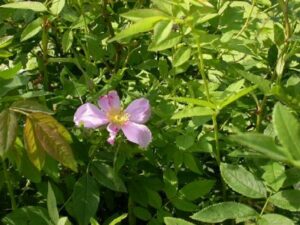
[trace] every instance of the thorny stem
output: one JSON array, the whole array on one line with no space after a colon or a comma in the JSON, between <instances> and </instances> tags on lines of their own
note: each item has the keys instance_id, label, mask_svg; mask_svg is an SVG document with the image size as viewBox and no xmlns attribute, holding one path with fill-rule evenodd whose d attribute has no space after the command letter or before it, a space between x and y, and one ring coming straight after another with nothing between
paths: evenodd
<instances>
[{"instance_id":1,"label":"thorny stem","mask_svg":"<svg viewBox=\"0 0 300 225\"><path fill-rule=\"evenodd\" d=\"M13 188L11 182L9 178L8 171L5 160L4 159L2 160L3 168L4 178L7 185L8 192L10 197L12 210L15 210L17 207L16 201L14 195Z\"/></svg>"}]
</instances>

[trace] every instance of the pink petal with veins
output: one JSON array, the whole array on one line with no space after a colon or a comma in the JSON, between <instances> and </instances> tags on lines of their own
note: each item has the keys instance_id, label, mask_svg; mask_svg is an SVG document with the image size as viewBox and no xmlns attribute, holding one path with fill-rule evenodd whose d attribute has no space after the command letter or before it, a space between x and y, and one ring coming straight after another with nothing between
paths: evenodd
<instances>
[{"instance_id":1,"label":"pink petal with veins","mask_svg":"<svg viewBox=\"0 0 300 225\"><path fill-rule=\"evenodd\" d=\"M148 100L144 98L139 98L141 99L137 99L130 103L126 109L125 112L129 114L129 119L130 121L142 124L148 121L151 115L151 111L149 102Z\"/></svg>"},{"instance_id":2,"label":"pink petal with veins","mask_svg":"<svg viewBox=\"0 0 300 225\"><path fill-rule=\"evenodd\" d=\"M152 135L150 130L149 130L147 126L129 121L126 124L121 127L122 130L124 134L128 140L139 145L144 148L148 146L152 139Z\"/></svg>"},{"instance_id":3,"label":"pink petal with veins","mask_svg":"<svg viewBox=\"0 0 300 225\"><path fill-rule=\"evenodd\" d=\"M109 123L107 127L107 129L109 133L110 136L109 137L107 140L112 146L115 142L115 139L120 129L119 127L111 123Z\"/></svg>"},{"instance_id":4,"label":"pink petal with veins","mask_svg":"<svg viewBox=\"0 0 300 225\"><path fill-rule=\"evenodd\" d=\"M101 109L106 112L110 111L112 109L116 110L120 110L121 106L119 97L116 91L110 91L108 94L100 97L98 103Z\"/></svg>"},{"instance_id":5,"label":"pink petal with veins","mask_svg":"<svg viewBox=\"0 0 300 225\"><path fill-rule=\"evenodd\" d=\"M108 121L104 112L102 111L94 105L90 103L86 103L82 105L76 110L74 117L74 124L75 122L76 126L80 126L82 123L84 127L89 128L96 128L100 126L104 125L108 123Z\"/></svg>"}]
</instances>

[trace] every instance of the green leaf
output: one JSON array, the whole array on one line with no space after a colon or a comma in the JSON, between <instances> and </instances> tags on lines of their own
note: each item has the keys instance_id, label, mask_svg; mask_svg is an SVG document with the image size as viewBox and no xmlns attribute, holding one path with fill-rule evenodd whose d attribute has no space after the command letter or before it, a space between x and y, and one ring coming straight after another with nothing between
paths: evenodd
<instances>
[{"instance_id":1,"label":"green leaf","mask_svg":"<svg viewBox=\"0 0 300 225\"><path fill-rule=\"evenodd\" d=\"M155 208L158 209L160 209L162 206L162 200L159 194L158 193L158 192L151 190L153 189L147 188L146 191L147 191L148 201L149 205L150 205Z\"/></svg>"},{"instance_id":2,"label":"green leaf","mask_svg":"<svg viewBox=\"0 0 300 225\"><path fill-rule=\"evenodd\" d=\"M159 21L154 27L153 39L155 43L160 43L165 40L167 39L170 34L172 30L173 25L173 21L169 20L161 20L163 21Z\"/></svg>"},{"instance_id":3,"label":"green leaf","mask_svg":"<svg viewBox=\"0 0 300 225\"><path fill-rule=\"evenodd\" d=\"M171 203L178 209L185 212L193 212L198 209L198 206L195 204L191 202L184 199L183 199L176 197L171 199L170 198Z\"/></svg>"},{"instance_id":4,"label":"green leaf","mask_svg":"<svg viewBox=\"0 0 300 225\"><path fill-rule=\"evenodd\" d=\"M280 146L276 145L272 137L261 134L255 133L243 133L245 134L234 135L230 137L230 139L241 144L246 146L255 151L260 153L265 157L269 157L275 160L285 161L287 156L287 155L284 151Z\"/></svg>"},{"instance_id":5,"label":"green leaf","mask_svg":"<svg viewBox=\"0 0 300 225\"><path fill-rule=\"evenodd\" d=\"M177 136L176 139L176 145L180 148L184 150L185 150L191 147L194 143L194 137L193 137L189 135L180 135L182 136Z\"/></svg>"},{"instance_id":6,"label":"green leaf","mask_svg":"<svg viewBox=\"0 0 300 225\"><path fill-rule=\"evenodd\" d=\"M73 39L74 39L72 30L68 30L63 34L62 41L62 47L64 52L68 52L70 49L73 43Z\"/></svg>"},{"instance_id":7,"label":"green leaf","mask_svg":"<svg viewBox=\"0 0 300 225\"><path fill-rule=\"evenodd\" d=\"M286 217L282 215L276 214L266 214L262 216L261 216L259 220L258 221L258 225L295 225L295 223L293 221Z\"/></svg>"},{"instance_id":8,"label":"green leaf","mask_svg":"<svg viewBox=\"0 0 300 225\"><path fill-rule=\"evenodd\" d=\"M257 84L259 89L260 89L266 94L270 92L271 83L270 81L266 79L262 76L255 75L249 72L244 71L240 70L236 70L237 74L242 76L249 81L255 84L256 86Z\"/></svg>"},{"instance_id":9,"label":"green leaf","mask_svg":"<svg viewBox=\"0 0 300 225\"><path fill-rule=\"evenodd\" d=\"M3 48L4 48L11 44L13 40L14 36L8 35L10 36L5 36L0 38L0 49Z\"/></svg>"},{"instance_id":10,"label":"green leaf","mask_svg":"<svg viewBox=\"0 0 300 225\"><path fill-rule=\"evenodd\" d=\"M214 114L214 111L209 108L203 107L195 107L193 108L187 107L182 110L176 113L172 116L172 119L180 119L189 117L202 116L210 116Z\"/></svg>"},{"instance_id":11,"label":"green leaf","mask_svg":"<svg viewBox=\"0 0 300 225\"><path fill-rule=\"evenodd\" d=\"M175 45L179 43L182 38L182 36L176 33L171 33L166 39L158 43L153 40L153 42L149 45L148 50L151 51L160 51L174 47Z\"/></svg>"},{"instance_id":12,"label":"green leaf","mask_svg":"<svg viewBox=\"0 0 300 225\"><path fill-rule=\"evenodd\" d=\"M102 185L112 190L120 192L127 192L124 182L122 180L114 170L113 168L106 164L98 161L94 161L92 165L92 172L96 180Z\"/></svg>"},{"instance_id":13,"label":"green leaf","mask_svg":"<svg viewBox=\"0 0 300 225\"><path fill-rule=\"evenodd\" d=\"M134 207L133 210L134 215L138 218L144 221L147 221L151 219L151 214L146 208L140 207Z\"/></svg>"},{"instance_id":14,"label":"green leaf","mask_svg":"<svg viewBox=\"0 0 300 225\"><path fill-rule=\"evenodd\" d=\"M297 120L292 114L286 107L279 103L278 102L275 106L273 113L273 122L274 128L282 145L286 148L295 160L300 160L300 124Z\"/></svg>"},{"instance_id":15,"label":"green leaf","mask_svg":"<svg viewBox=\"0 0 300 225\"><path fill-rule=\"evenodd\" d=\"M286 179L285 171L285 167L281 164L277 162L271 162L266 165L262 167L264 171L262 177L266 182L273 190L277 192L282 186Z\"/></svg>"},{"instance_id":16,"label":"green leaf","mask_svg":"<svg viewBox=\"0 0 300 225\"><path fill-rule=\"evenodd\" d=\"M283 185L284 187L288 187L292 186L297 183L300 182L300 169L298 168L293 167L293 168L286 169L285 173L286 177L285 181Z\"/></svg>"},{"instance_id":17,"label":"green leaf","mask_svg":"<svg viewBox=\"0 0 300 225\"><path fill-rule=\"evenodd\" d=\"M270 197L270 202L276 206L280 208L285 209L291 211L295 211L299 212L300 210L300 200L299 202L300 196L300 190L286 190L279 192L274 195Z\"/></svg>"},{"instance_id":18,"label":"green leaf","mask_svg":"<svg viewBox=\"0 0 300 225\"><path fill-rule=\"evenodd\" d=\"M48 108L47 106L41 104L36 101L32 100L21 100L16 102L15 102L11 105L10 109L15 110L27 112L40 112L51 115L55 113L49 109Z\"/></svg>"},{"instance_id":19,"label":"green leaf","mask_svg":"<svg viewBox=\"0 0 300 225\"><path fill-rule=\"evenodd\" d=\"M262 181L259 180L251 173L242 166L228 164L222 163L220 166L221 173L222 177L227 184L235 191L241 194L250 198L262 198L266 197L267 194L266 189Z\"/></svg>"},{"instance_id":20,"label":"green leaf","mask_svg":"<svg viewBox=\"0 0 300 225\"><path fill-rule=\"evenodd\" d=\"M259 214L255 211L255 210L248 206L240 203L232 202L224 202L222 203L214 204L205 208L198 212L192 215L191 218L198 221L209 223L219 223L229 219L241 219L255 217Z\"/></svg>"},{"instance_id":21,"label":"green leaf","mask_svg":"<svg viewBox=\"0 0 300 225\"><path fill-rule=\"evenodd\" d=\"M116 225L120 223L125 219L126 219L128 214L126 213L123 214L112 220L109 224L110 225Z\"/></svg>"},{"instance_id":22,"label":"green leaf","mask_svg":"<svg viewBox=\"0 0 300 225\"><path fill-rule=\"evenodd\" d=\"M246 95L257 88L256 84L255 86L250 86L252 87L245 88L240 91L236 93L235 93L227 98L223 100L219 104L219 108L221 109L230 104L234 102L245 95Z\"/></svg>"},{"instance_id":23,"label":"green leaf","mask_svg":"<svg viewBox=\"0 0 300 225\"><path fill-rule=\"evenodd\" d=\"M184 152L183 157L183 161L185 166L190 170L198 174L202 174L202 170L200 170L198 164L199 164L199 160L195 157L194 157L192 153L188 152Z\"/></svg>"},{"instance_id":24,"label":"green leaf","mask_svg":"<svg viewBox=\"0 0 300 225\"><path fill-rule=\"evenodd\" d=\"M48 219L47 211L43 208L36 206L28 206L20 208L19 208L15 210L7 215L2 219L3 224L8 225L52 225L52 224L49 218Z\"/></svg>"},{"instance_id":25,"label":"green leaf","mask_svg":"<svg viewBox=\"0 0 300 225\"><path fill-rule=\"evenodd\" d=\"M194 225L194 224L185 220L178 218L168 217L164 217L164 221L166 225Z\"/></svg>"},{"instance_id":26,"label":"green leaf","mask_svg":"<svg viewBox=\"0 0 300 225\"><path fill-rule=\"evenodd\" d=\"M40 3L41 2L31 1L22 1L20 2L10 3L3 5L0 6L0 7L5 8L21 9L26 10L31 10L37 12L43 12L47 11L47 9L44 4Z\"/></svg>"},{"instance_id":27,"label":"green leaf","mask_svg":"<svg viewBox=\"0 0 300 225\"><path fill-rule=\"evenodd\" d=\"M1 80L0 78L0 87L1 85L0 92L0 97L1 97L7 94L8 92L13 90L17 88L22 86L27 85L30 79L28 76L18 76L20 75L16 76L15 75L14 79L10 80ZM0 98L0 102L2 99L4 98Z\"/></svg>"},{"instance_id":28,"label":"green leaf","mask_svg":"<svg viewBox=\"0 0 300 225\"><path fill-rule=\"evenodd\" d=\"M92 177L88 175L85 175L79 179L76 183L70 201L67 205L67 209L71 215L75 217L79 225L88 225L91 218L94 217L97 211L100 198L99 188L96 182Z\"/></svg>"},{"instance_id":29,"label":"green leaf","mask_svg":"<svg viewBox=\"0 0 300 225\"><path fill-rule=\"evenodd\" d=\"M42 29L42 26L43 20L40 18L37 19L28 24L22 32L21 35L21 39L20 37L21 42L25 41L33 37L39 33Z\"/></svg>"},{"instance_id":30,"label":"green leaf","mask_svg":"<svg viewBox=\"0 0 300 225\"><path fill-rule=\"evenodd\" d=\"M5 50L1 50L0 48L0 58L8 58L12 56L14 55L10 52Z\"/></svg>"},{"instance_id":31,"label":"green leaf","mask_svg":"<svg viewBox=\"0 0 300 225\"><path fill-rule=\"evenodd\" d=\"M55 15L57 15L61 12L65 5L66 1L67 0L52 0L52 4L50 8L50 12Z\"/></svg>"},{"instance_id":32,"label":"green leaf","mask_svg":"<svg viewBox=\"0 0 300 225\"><path fill-rule=\"evenodd\" d=\"M137 34L152 30L155 24L159 21L165 18L161 16L155 16L153 17L149 17L135 23L128 28L124 30L117 34L116 35L115 37L110 40L110 42L123 39L134 35Z\"/></svg>"},{"instance_id":33,"label":"green leaf","mask_svg":"<svg viewBox=\"0 0 300 225\"><path fill-rule=\"evenodd\" d=\"M18 73L22 68L22 64L20 63L17 64L13 67L9 69L1 71L0 72L0 78L6 80L13 79Z\"/></svg>"},{"instance_id":34,"label":"green leaf","mask_svg":"<svg viewBox=\"0 0 300 225\"><path fill-rule=\"evenodd\" d=\"M48 181L48 186L47 201L47 205L48 213L51 219L54 224L57 224L59 219L59 214L57 209L56 198L51 186L51 185Z\"/></svg>"},{"instance_id":35,"label":"green leaf","mask_svg":"<svg viewBox=\"0 0 300 225\"><path fill-rule=\"evenodd\" d=\"M59 219L56 225L72 225L68 218L66 217L63 217L59 218Z\"/></svg>"},{"instance_id":36,"label":"green leaf","mask_svg":"<svg viewBox=\"0 0 300 225\"><path fill-rule=\"evenodd\" d=\"M215 181L214 180L200 179L202 180L197 180L187 184L180 190L180 193L187 199L192 201L204 196L210 192L213 187L215 183Z\"/></svg>"},{"instance_id":37,"label":"green leaf","mask_svg":"<svg viewBox=\"0 0 300 225\"><path fill-rule=\"evenodd\" d=\"M35 183L39 183L41 180L41 175L37 168L32 164L28 157L26 153L26 151L20 138L17 138L14 147L12 151L8 152L8 157L11 162L14 163L16 168L22 176L23 176Z\"/></svg>"},{"instance_id":38,"label":"green leaf","mask_svg":"<svg viewBox=\"0 0 300 225\"><path fill-rule=\"evenodd\" d=\"M6 109L7 110L3 110L0 114L0 156L3 157L11 148L16 140L18 128L18 124L17 117L15 113L11 111Z\"/></svg>"},{"instance_id":39,"label":"green leaf","mask_svg":"<svg viewBox=\"0 0 300 225\"><path fill-rule=\"evenodd\" d=\"M183 47L178 48L174 54L173 57L173 62L172 62L174 67L176 67L180 66L189 60L189 59L191 55L191 49L188 47L183 46Z\"/></svg>"},{"instance_id":40,"label":"green leaf","mask_svg":"<svg viewBox=\"0 0 300 225\"><path fill-rule=\"evenodd\" d=\"M164 17L168 17L168 15L161 11L156 9L134 9L122 14L121 15L121 16L127 19L134 21L138 21L146 18L158 16Z\"/></svg>"},{"instance_id":41,"label":"green leaf","mask_svg":"<svg viewBox=\"0 0 300 225\"><path fill-rule=\"evenodd\" d=\"M207 101L194 98L180 97L169 97L169 99L171 99L175 101L184 103L189 104L194 104L200 106L207 107L213 109L217 108L216 107L215 105Z\"/></svg>"}]
</instances>

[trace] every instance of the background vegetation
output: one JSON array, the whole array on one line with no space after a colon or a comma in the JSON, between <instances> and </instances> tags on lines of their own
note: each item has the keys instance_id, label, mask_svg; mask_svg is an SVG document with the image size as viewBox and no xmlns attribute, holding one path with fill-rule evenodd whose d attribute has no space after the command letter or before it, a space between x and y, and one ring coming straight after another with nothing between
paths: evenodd
<instances>
[{"instance_id":1,"label":"background vegetation","mask_svg":"<svg viewBox=\"0 0 300 225\"><path fill-rule=\"evenodd\" d=\"M300 35L300 0L267 0L237 1L215 0L114 0L57 0L25 2L0 0L0 153L1 157L0 184L0 217L5 225L88 225L140 224L159 225L225 224L290 225L300 223L300 172L300 124L298 119L300 110ZM74 111L85 102L97 103L98 98L111 90L117 90L125 106L136 98L145 97L151 102L152 115L147 125L152 132L153 140L147 149L140 148L120 135L112 147L107 142L108 133L101 127L95 130L75 127L73 121Z\"/></svg>"}]
</instances>

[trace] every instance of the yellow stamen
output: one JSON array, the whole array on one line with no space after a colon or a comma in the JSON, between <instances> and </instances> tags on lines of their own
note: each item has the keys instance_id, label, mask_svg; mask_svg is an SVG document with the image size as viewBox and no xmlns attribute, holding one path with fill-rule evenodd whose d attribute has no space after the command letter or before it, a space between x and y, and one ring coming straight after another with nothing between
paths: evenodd
<instances>
[{"instance_id":1,"label":"yellow stamen","mask_svg":"<svg viewBox=\"0 0 300 225\"><path fill-rule=\"evenodd\" d=\"M106 115L109 121L114 124L120 126L124 125L128 120L129 119L129 115L122 110L118 110L112 109L106 113L108 114Z\"/></svg>"}]
</instances>

